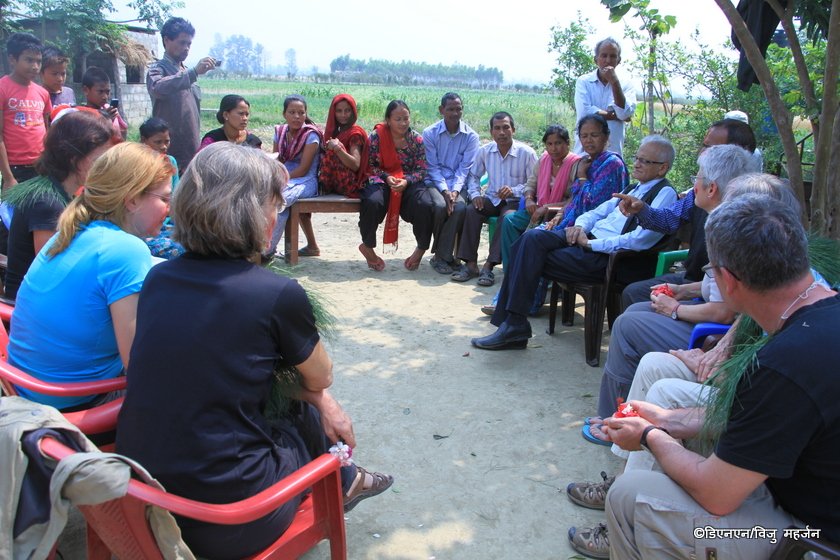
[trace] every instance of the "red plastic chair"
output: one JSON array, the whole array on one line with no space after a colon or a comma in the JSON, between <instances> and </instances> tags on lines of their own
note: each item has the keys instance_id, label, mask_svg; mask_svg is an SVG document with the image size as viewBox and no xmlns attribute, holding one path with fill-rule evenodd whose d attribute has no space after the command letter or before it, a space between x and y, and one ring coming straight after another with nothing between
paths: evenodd
<instances>
[{"instance_id":1,"label":"red plastic chair","mask_svg":"<svg viewBox=\"0 0 840 560\"><path fill-rule=\"evenodd\" d=\"M88 524L88 560L109 560L112 554L121 559L163 560L146 517L146 506L155 505L176 514L210 523L231 525L245 523L261 518L310 488L312 492L302 501L292 524L279 539L262 552L250 557L250 560L298 558L322 540L329 539L332 560L346 560L346 542L343 512L343 501L338 460L333 456L325 454L263 491L250 498L230 504L210 504L182 498L150 486L137 480L131 480L125 497L100 504L79 507ZM61 459L76 452L54 439L47 437L41 440L41 450L46 456Z\"/></svg>"},{"instance_id":2,"label":"red plastic chair","mask_svg":"<svg viewBox=\"0 0 840 560\"><path fill-rule=\"evenodd\" d=\"M56 383L44 382L9 364L7 349L9 338L4 326L0 322L0 386L6 395L18 395L15 386L19 386L31 391L47 395L64 397L96 395L126 389L126 376L101 381ZM113 401L82 411L62 413L67 420L88 436L107 433L115 430L119 411L124 399L119 398Z\"/></svg>"},{"instance_id":3,"label":"red plastic chair","mask_svg":"<svg viewBox=\"0 0 840 560\"><path fill-rule=\"evenodd\" d=\"M6 326L10 325L12 315L15 308L14 306L4 302L0 300L0 321Z\"/></svg>"}]
</instances>

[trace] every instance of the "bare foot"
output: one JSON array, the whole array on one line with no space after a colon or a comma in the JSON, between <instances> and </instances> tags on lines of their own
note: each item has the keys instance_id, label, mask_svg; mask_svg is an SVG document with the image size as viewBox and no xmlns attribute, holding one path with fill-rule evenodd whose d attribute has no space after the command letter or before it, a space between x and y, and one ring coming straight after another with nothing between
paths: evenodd
<instances>
[{"instance_id":1,"label":"bare foot","mask_svg":"<svg viewBox=\"0 0 840 560\"><path fill-rule=\"evenodd\" d=\"M425 251L418 248L416 248L412 254L404 261L404 265L406 269L410 271L414 271L418 269Z\"/></svg>"},{"instance_id":2,"label":"bare foot","mask_svg":"<svg viewBox=\"0 0 840 560\"><path fill-rule=\"evenodd\" d=\"M358 247L359 250L365 258L370 269L376 271L382 271L385 267L385 263L375 252L373 248L368 247L362 243Z\"/></svg>"}]
</instances>

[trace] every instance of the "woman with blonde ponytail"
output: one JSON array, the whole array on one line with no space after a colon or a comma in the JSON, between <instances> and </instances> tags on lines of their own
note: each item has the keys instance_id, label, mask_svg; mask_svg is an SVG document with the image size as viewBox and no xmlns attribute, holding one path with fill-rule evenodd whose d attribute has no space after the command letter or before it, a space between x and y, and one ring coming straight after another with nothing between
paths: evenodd
<instances>
[{"instance_id":1,"label":"woman with blonde ponytail","mask_svg":"<svg viewBox=\"0 0 840 560\"><path fill-rule=\"evenodd\" d=\"M156 235L168 213L171 193L171 177L175 170L168 160L143 144L123 143L107 151L91 166L83 192L69 204L59 218L58 231L40 251L25 277L18 294L14 320L10 335L9 358L12 364L45 381L56 382L108 379L123 374L134 335L138 295L146 275L152 265L151 253L142 238ZM22 396L63 410L85 408L100 402L105 397L49 397L18 388Z\"/></svg>"}]
</instances>

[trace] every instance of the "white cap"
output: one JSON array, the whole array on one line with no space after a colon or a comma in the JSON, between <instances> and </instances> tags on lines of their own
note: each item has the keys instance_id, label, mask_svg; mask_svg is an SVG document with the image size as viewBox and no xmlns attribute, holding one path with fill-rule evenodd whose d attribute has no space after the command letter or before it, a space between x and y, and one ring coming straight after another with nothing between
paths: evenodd
<instances>
[{"instance_id":1,"label":"white cap","mask_svg":"<svg viewBox=\"0 0 840 560\"><path fill-rule=\"evenodd\" d=\"M733 110L726 113L723 118L727 119L740 121L746 124L749 124L749 120L748 116L745 112L737 110Z\"/></svg>"}]
</instances>

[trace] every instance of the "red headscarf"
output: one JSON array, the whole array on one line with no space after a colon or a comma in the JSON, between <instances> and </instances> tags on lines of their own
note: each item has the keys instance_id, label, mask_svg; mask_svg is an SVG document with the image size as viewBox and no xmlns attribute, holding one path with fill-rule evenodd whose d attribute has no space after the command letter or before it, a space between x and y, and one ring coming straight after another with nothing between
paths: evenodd
<instances>
[{"instance_id":1,"label":"red headscarf","mask_svg":"<svg viewBox=\"0 0 840 560\"><path fill-rule=\"evenodd\" d=\"M358 113L356 103L353 97L345 93L334 96L329 109L325 126L324 145L329 140L334 137L340 141L346 149L350 146L353 140L358 139L362 145L361 155L358 169L356 173L357 184L360 185L367 180L368 176L369 142L367 133L362 127L356 124ZM353 117L350 123L351 126L345 130L338 132L339 124L336 119L335 114L335 108L340 101L344 101L349 104L353 114Z\"/></svg>"},{"instance_id":2,"label":"red headscarf","mask_svg":"<svg viewBox=\"0 0 840 560\"><path fill-rule=\"evenodd\" d=\"M389 175L398 178L404 178L404 173L389 126L385 122L375 125L374 131L378 134L380 145L380 168ZM391 188L389 204L386 216L383 237L383 244L396 244L398 239L399 214L401 203L402 192L396 192Z\"/></svg>"}]
</instances>

